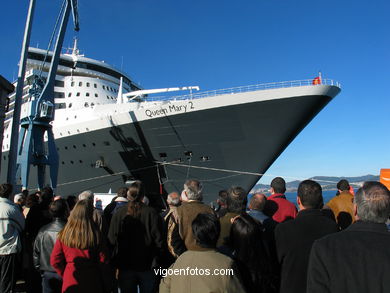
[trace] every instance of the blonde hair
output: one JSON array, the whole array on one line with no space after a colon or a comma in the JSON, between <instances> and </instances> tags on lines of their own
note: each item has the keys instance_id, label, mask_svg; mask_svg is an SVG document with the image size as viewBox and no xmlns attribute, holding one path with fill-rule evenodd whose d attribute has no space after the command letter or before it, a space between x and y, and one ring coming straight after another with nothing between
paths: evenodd
<instances>
[{"instance_id":1,"label":"blonde hair","mask_svg":"<svg viewBox=\"0 0 390 293\"><path fill-rule=\"evenodd\" d=\"M83 249L87 249L99 246L101 243L101 238L100 231L97 226L93 219L93 206L90 200L79 200L76 204L72 210L68 219L68 221L64 228L60 231L58 235L58 239L65 245L72 248Z\"/></svg>"}]
</instances>

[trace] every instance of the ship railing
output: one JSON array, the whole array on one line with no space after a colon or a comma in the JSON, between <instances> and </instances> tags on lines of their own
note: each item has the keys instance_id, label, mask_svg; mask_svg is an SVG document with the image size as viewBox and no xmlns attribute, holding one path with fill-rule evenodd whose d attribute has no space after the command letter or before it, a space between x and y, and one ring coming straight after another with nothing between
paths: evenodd
<instances>
[{"instance_id":1,"label":"ship railing","mask_svg":"<svg viewBox=\"0 0 390 293\"><path fill-rule=\"evenodd\" d=\"M308 86L329 85L334 86L341 87L340 83L331 79L321 79L320 83L314 79L307 79L305 80L300 80L280 82L266 83L246 86L236 87L229 88L202 92L198 93L192 93L184 95L176 96L161 96L147 97L143 100L149 102L158 101L179 100L198 99L217 96L221 95L242 93L263 90L297 87Z\"/></svg>"}]
</instances>

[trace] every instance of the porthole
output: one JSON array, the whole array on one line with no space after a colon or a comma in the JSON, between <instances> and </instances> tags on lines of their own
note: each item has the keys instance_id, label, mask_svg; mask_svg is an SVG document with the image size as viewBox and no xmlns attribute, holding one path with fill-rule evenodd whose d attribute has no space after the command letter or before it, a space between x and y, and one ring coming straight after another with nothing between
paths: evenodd
<instances>
[{"instance_id":1,"label":"porthole","mask_svg":"<svg viewBox=\"0 0 390 293\"><path fill-rule=\"evenodd\" d=\"M86 144L83 144L83 147L86 147Z\"/></svg>"},{"instance_id":2,"label":"porthole","mask_svg":"<svg viewBox=\"0 0 390 293\"><path fill-rule=\"evenodd\" d=\"M73 93L69 92L68 95L68 97L71 97L71 94Z\"/></svg>"},{"instance_id":3,"label":"porthole","mask_svg":"<svg viewBox=\"0 0 390 293\"><path fill-rule=\"evenodd\" d=\"M62 162L63 166L65 163L63 160Z\"/></svg>"},{"instance_id":4,"label":"porthole","mask_svg":"<svg viewBox=\"0 0 390 293\"><path fill-rule=\"evenodd\" d=\"M63 147L66 149L64 150L68 150L68 147L67 146Z\"/></svg>"},{"instance_id":5,"label":"porthole","mask_svg":"<svg viewBox=\"0 0 390 293\"><path fill-rule=\"evenodd\" d=\"M79 86L81 87L82 86L82 82L79 82Z\"/></svg>"},{"instance_id":6,"label":"porthole","mask_svg":"<svg viewBox=\"0 0 390 293\"><path fill-rule=\"evenodd\" d=\"M72 88L73 87L75 83L72 81L71 84Z\"/></svg>"},{"instance_id":7,"label":"porthole","mask_svg":"<svg viewBox=\"0 0 390 293\"><path fill-rule=\"evenodd\" d=\"M70 130L69 132L68 130L68 134L71 134Z\"/></svg>"},{"instance_id":8,"label":"porthole","mask_svg":"<svg viewBox=\"0 0 390 293\"><path fill-rule=\"evenodd\" d=\"M79 163L83 163L83 161L81 160L79 160Z\"/></svg>"},{"instance_id":9,"label":"porthole","mask_svg":"<svg viewBox=\"0 0 390 293\"><path fill-rule=\"evenodd\" d=\"M94 146L96 146L96 144L94 143L91 144Z\"/></svg>"},{"instance_id":10,"label":"porthole","mask_svg":"<svg viewBox=\"0 0 390 293\"><path fill-rule=\"evenodd\" d=\"M80 96L80 92L77 92L76 95L78 98Z\"/></svg>"},{"instance_id":11,"label":"porthole","mask_svg":"<svg viewBox=\"0 0 390 293\"><path fill-rule=\"evenodd\" d=\"M76 149L76 145L73 145L73 148Z\"/></svg>"},{"instance_id":12,"label":"porthole","mask_svg":"<svg viewBox=\"0 0 390 293\"><path fill-rule=\"evenodd\" d=\"M86 86L89 87L90 85L89 81L88 83L87 81Z\"/></svg>"},{"instance_id":13,"label":"porthole","mask_svg":"<svg viewBox=\"0 0 390 293\"><path fill-rule=\"evenodd\" d=\"M71 164L74 164L74 161L70 161Z\"/></svg>"},{"instance_id":14,"label":"porthole","mask_svg":"<svg viewBox=\"0 0 390 293\"><path fill-rule=\"evenodd\" d=\"M86 95L88 98L90 94L89 93L88 91L86 94Z\"/></svg>"},{"instance_id":15,"label":"porthole","mask_svg":"<svg viewBox=\"0 0 390 293\"><path fill-rule=\"evenodd\" d=\"M98 95L99 94L95 93L95 97L98 97Z\"/></svg>"},{"instance_id":16,"label":"porthole","mask_svg":"<svg viewBox=\"0 0 390 293\"><path fill-rule=\"evenodd\" d=\"M95 82L94 87L95 88L97 88L97 84Z\"/></svg>"}]
</instances>

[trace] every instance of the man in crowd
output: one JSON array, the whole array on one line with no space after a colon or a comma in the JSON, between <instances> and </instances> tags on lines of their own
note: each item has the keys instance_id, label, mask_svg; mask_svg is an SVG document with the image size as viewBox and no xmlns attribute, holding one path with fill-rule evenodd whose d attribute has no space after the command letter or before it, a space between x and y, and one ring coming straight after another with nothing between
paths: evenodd
<instances>
[{"instance_id":1,"label":"man in crowd","mask_svg":"<svg viewBox=\"0 0 390 293\"><path fill-rule=\"evenodd\" d=\"M281 265L281 282L280 293L302 293L306 292L307 270L310 252L313 242L318 239L328 234L338 232L337 224L328 217L324 216L320 209L323 203L322 190L321 186L317 182L310 180L306 180L301 182L298 188L298 193L297 202L300 210L295 219L293 220L278 224L275 230L276 246L278 258Z\"/></svg>"},{"instance_id":2,"label":"man in crowd","mask_svg":"<svg viewBox=\"0 0 390 293\"><path fill-rule=\"evenodd\" d=\"M219 192L217 202L218 206L216 210L216 214L218 218L220 218L224 216L227 212L227 198L228 194L226 190L222 190L220 191Z\"/></svg>"},{"instance_id":3,"label":"man in crowd","mask_svg":"<svg viewBox=\"0 0 390 293\"><path fill-rule=\"evenodd\" d=\"M127 188L125 187L120 187L117 192L117 196L107 205L103 212L104 217L107 223L108 228L110 225L111 219L113 215L120 207L125 205L128 203L127 194Z\"/></svg>"},{"instance_id":4,"label":"man in crowd","mask_svg":"<svg viewBox=\"0 0 390 293\"><path fill-rule=\"evenodd\" d=\"M52 251L59 232L64 228L69 213L69 209L65 199L59 199L52 202L49 207L49 211L53 219L52 222L42 227L39 232L34 242L33 257L34 268L41 273L42 279L42 292L46 293L51 292L61 292L62 282L62 278L58 275L50 264L50 255Z\"/></svg>"},{"instance_id":5,"label":"man in crowd","mask_svg":"<svg viewBox=\"0 0 390 293\"><path fill-rule=\"evenodd\" d=\"M103 216L103 212L100 210L94 207L93 212L93 219L94 221L98 226L103 235L107 235L108 233L108 228L109 228L105 219ZM88 200L93 206L94 204L94 194L91 190L86 190L79 194L78 198L79 202L81 200Z\"/></svg>"},{"instance_id":6,"label":"man in crowd","mask_svg":"<svg viewBox=\"0 0 390 293\"><path fill-rule=\"evenodd\" d=\"M239 187L232 187L228 190L228 194L226 200L227 208L227 212L224 216L219 219L221 227L220 235L217 243L217 247L222 247L220 246L226 245L227 238L229 237L230 232L230 228L232 224L231 219L245 212L246 207L247 203L247 192L243 188Z\"/></svg>"},{"instance_id":7,"label":"man in crowd","mask_svg":"<svg viewBox=\"0 0 390 293\"><path fill-rule=\"evenodd\" d=\"M266 209L266 213L270 215L276 222L280 223L295 218L297 214L297 210L294 204L287 200L284 194L286 190L286 184L284 179L280 177L275 177L271 182L271 186L270 190L271 194L268 198L267 204L265 208Z\"/></svg>"},{"instance_id":8,"label":"man in crowd","mask_svg":"<svg viewBox=\"0 0 390 293\"><path fill-rule=\"evenodd\" d=\"M341 230L347 228L350 224L354 222L353 201L353 196L350 192L350 186L348 180L342 179L337 183L337 187L339 194L334 197L328 202L324 208L328 208L331 209Z\"/></svg>"},{"instance_id":9,"label":"man in crowd","mask_svg":"<svg viewBox=\"0 0 390 293\"><path fill-rule=\"evenodd\" d=\"M390 280L388 276L390 269L390 236L385 223L390 213L390 192L384 185L378 182L365 182L355 195L353 210L357 221L343 231L323 238L315 242L311 252L308 273L307 292L314 293L330 292L337 293L390 292Z\"/></svg>"},{"instance_id":10,"label":"man in crowd","mask_svg":"<svg viewBox=\"0 0 390 293\"><path fill-rule=\"evenodd\" d=\"M221 292L230 293L245 292L237 276L237 271L233 271L233 260L230 258L216 251L216 244L219 236L220 228L219 222L215 215L210 213L199 213L192 222L191 226L192 234L198 246L202 248L202 251L190 249L179 256L175 263L170 267L171 271L181 271L181 274L166 274L160 283L160 293L205 292Z\"/></svg>"},{"instance_id":11,"label":"man in crowd","mask_svg":"<svg viewBox=\"0 0 390 293\"><path fill-rule=\"evenodd\" d=\"M16 280L15 279L15 265L17 253L21 251L22 246L21 239L21 234L25 226L25 220L23 215L19 208L13 203L9 199L12 193L12 185L8 184L1 184L0 187L0 292L13 292Z\"/></svg>"},{"instance_id":12,"label":"man in crowd","mask_svg":"<svg viewBox=\"0 0 390 293\"><path fill-rule=\"evenodd\" d=\"M184 188L181 197L185 199L181 206L177 207L175 220L176 224L169 237L173 237L171 243L177 247L172 247L173 256L177 257L186 250L203 250L203 248L197 244L196 240L193 235L191 227L192 222L199 213L207 213L214 214L213 210L202 202L203 197L202 194L202 184L198 180L193 179L185 181Z\"/></svg>"},{"instance_id":13,"label":"man in crowd","mask_svg":"<svg viewBox=\"0 0 390 293\"><path fill-rule=\"evenodd\" d=\"M18 206L21 211L22 213L26 202L26 198L24 194L23 193L19 193L14 196L14 203Z\"/></svg>"}]
</instances>

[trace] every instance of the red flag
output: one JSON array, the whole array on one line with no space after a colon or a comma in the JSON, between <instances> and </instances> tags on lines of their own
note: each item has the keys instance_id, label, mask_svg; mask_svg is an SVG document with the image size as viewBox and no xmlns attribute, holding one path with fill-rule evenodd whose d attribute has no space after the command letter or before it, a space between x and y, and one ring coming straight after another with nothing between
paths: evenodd
<instances>
[{"instance_id":1,"label":"red flag","mask_svg":"<svg viewBox=\"0 0 390 293\"><path fill-rule=\"evenodd\" d=\"M321 79L319 76L317 77L314 79L313 79L312 83L313 85L317 85L321 84Z\"/></svg>"}]
</instances>

